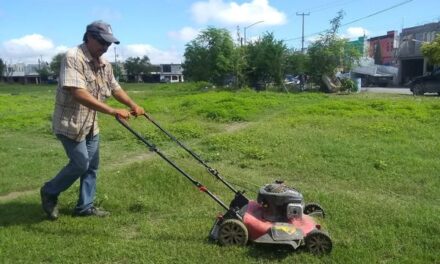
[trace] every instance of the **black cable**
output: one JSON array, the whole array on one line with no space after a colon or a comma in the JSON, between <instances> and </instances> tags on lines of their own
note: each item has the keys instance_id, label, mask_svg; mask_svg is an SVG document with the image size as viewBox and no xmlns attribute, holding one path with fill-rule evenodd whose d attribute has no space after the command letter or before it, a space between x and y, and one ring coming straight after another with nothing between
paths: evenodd
<instances>
[{"instance_id":1,"label":"black cable","mask_svg":"<svg viewBox=\"0 0 440 264\"><path fill-rule=\"evenodd\" d=\"M402 2L401 2L392 6L373 13L364 17L359 18L354 20L347 23L342 24L341 27L349 25L367 18L369 18L378 14L385 12L403 5L413 1L415 0L407 0ZM314 36L325 32L328 30L323 30L321 31L307 35L304 37L309 37ZM302 35L301 37L299 37L288 39L282 40L285 41L291 41L295 40L302 39Z\"/></svg>"}]
</instances>

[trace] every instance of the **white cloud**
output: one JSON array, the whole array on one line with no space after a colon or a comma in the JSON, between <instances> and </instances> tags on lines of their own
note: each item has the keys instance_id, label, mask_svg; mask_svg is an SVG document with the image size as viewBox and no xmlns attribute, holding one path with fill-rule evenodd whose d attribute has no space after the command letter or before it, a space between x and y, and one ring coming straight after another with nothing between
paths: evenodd
<instances>
[{"instance_id":1,"label":"white cloud","mask_svg":"<svg viewBox=\"0 0 440 264\"><path fill-rule=\"evenodd\" d=\"M149 58L151 63L155 64L168 63L181 63L183 59L181 54L175 50L160 50L148 44L133 44L129 45L122 46L117 48L116 52L119 60L123 61L130 57L142 57L146 54ZM110 48L108 52L104 56L110 61L114 61L114 49Z\"/></svg>"},{"instance_id":2,"label":"white cloud","mask_svg":"<svg viewBox=\"0 0 440 264\"><path fill-rule=\"evenodd\" d=\"M365 35L369 35L370 33L369 31L361 27L349 27L344 35L344 37L351 39L360 37Z\"/></svg>"},{"instance_id":3,"label":"white cloud","mask_svg":"<svg viewBox=\"0 0 440 264\"><path fill-rule=\"evenodd\" d=\"M168 33L168 36L174 39L175 39L187 42L193 40L199 34L200 30L189 27L185 27L177 31L178 32L174 31Z\"/></svg>"},{"instance_id":4,"label":"white cloud","mask_svg":"<svg viewBox=\"0 0 440 264\"><path fill-rule=\"evenodd\" d=\"M287 23L287 19L285 14L270 6L268 0L254 0L241 4L234 2L229 2L227 3L222 0L209 0L206 2L197 2L193 4L191 10L197 22L203 24L213 21L225 24L249 24L263 20L265 25L279 25Z\"/></svg>"},{"instance_id":5,"label":"white cloud","mask_svg":"<svg viewBox=\"0 0 440 264\"><path fill-rule=\"evenodd\" d=\"M50 62L54 56L61 52L67 51L69 47L62 45L57 46L49 39L39 34L31 34L19 38L6 41L0 44L0 57L7 63L17 63L21 62L31 64L37 64L40 59ZM133 44L131 45L121 46L116 46L116 52L118 56L118 60L124 60L130 57L140 57L147 55L152 63L158 64L163 63L181 63L183 56L176 50L160 50L148 44ZM111 46L108 51L104 56L110 61L114 61L114 46Z\"/></svg>"},{"instance_id":6,"label":"white cloud","mask_svg":"<svg viewBox=\"0 0 440 264\"><path fill-rule=\"evenodd\" d=\"M32 34L30 35L26 35L20 38L14 39L9 40L2 43L0 47L0 56L4 58L6 61L10 61L13 63L19 62L32 63L38 63L38 60L42 58L43 60L47 61L51 61L52 57L56 55L57 53L66 51L68 47L62 46L55 46L51 40L39 34Z\"/></svg>"}]
</instances>

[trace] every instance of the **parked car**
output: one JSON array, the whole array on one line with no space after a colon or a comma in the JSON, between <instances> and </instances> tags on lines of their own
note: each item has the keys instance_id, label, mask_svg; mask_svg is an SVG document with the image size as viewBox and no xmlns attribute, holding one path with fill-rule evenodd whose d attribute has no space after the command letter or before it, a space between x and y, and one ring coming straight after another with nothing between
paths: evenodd
<instances>
[{"instance_id":1,"label":"parked car","mask_svg":"<svg viewBox=\"0 0 440 264\"><path fill-rule=\"evenodd\" d=\"M438 93L440 96L440 68L439 68L435 70L430 74L426 75L417 77L413 79L413 80L409 82L409 86L411 91L414 95L422 95L425 93Z\"/></svg>"},{"instance_id":2,"label":"parked car","mask_svg":"<svg viewBox=\"0 0 440 264\"><path fill-rule=\"evenodd\" d=\"M296 85L300 84L299 76L287 75L286 74L284 81L285 84L291 84Z\"/></svg>"}]
</instances>

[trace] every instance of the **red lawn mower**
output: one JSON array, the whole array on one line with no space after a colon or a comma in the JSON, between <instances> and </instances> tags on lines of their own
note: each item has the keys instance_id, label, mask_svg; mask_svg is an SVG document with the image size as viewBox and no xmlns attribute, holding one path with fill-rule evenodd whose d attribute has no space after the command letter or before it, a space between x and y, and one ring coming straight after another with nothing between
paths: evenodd
<instances>
[{"instance_id":1,"label":"red lawn mower","mask_svg":"<svg viewBox=\"0 0 440 264\"><path fill-rule=\"evenodd\" d=\"M217 217L209 234L209 238L223 245L245 245L249 242L265 244L273 244L288 245L295 249L305 246L308 251L316 255L329 254L332 249L332 241L328 234L321 229L321 225L314 218L326 216L323 209L318 203L305 203L302 194L297 190L286 185L281 180L261 187L258 193L257 200L250 200L244 195L244 191L239 191L221 177L218 171L212 168L197 155L164 129L148 115L144 114L146 118L205 167L209 173L228 187L235 195L234 199L227 205L211 192L207 188L184 171L168 158L154 145L129 126L127 122L119 117L116 117L117 121L126 128L148 147L150 151L155 152L168 163L194 184L198 189L208 195L227 211L223 214Z\"/></svg>"}]
</instances>

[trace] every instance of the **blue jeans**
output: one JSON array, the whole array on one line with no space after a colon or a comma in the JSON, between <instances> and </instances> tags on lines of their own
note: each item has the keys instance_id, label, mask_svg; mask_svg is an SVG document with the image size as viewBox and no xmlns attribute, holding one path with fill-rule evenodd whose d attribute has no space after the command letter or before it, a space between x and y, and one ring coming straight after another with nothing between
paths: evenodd
<instances>
[{"instance_id":1,"label":"blue jeans","mask_svg":"<svg viewBox=\"0 0 440 264\"><path fill-rule=\"evenodd\" d=\"M85 140L78 142L59 134L56 136L61 142L69 159L69 163L52 179L44 184L43 191L47 194L53 197L57 197L62 192L66 190L80 177L79 199L76 206L75 211L79 213L84 211L92 207L96 191L96 181L99 162L99 134L95 136L88 135Z\"/></svg>"}]
</instances>

